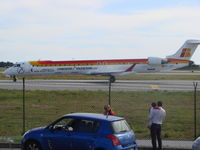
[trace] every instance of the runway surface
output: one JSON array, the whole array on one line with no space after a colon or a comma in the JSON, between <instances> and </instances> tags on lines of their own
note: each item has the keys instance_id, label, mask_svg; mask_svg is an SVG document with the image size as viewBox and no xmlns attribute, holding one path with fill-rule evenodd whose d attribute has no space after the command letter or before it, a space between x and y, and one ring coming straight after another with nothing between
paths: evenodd
<instances>
[{"instance_id":1,"label":"runway surface","mask_svg":"<svg viewBox=\"0 0 200 150\"><path fill-rule=\"evenodd\" d=\"M174 71L164 72L153 73L149 73L148 74L157 75L200 75L200 71L180 71L172 70ZM140 73L141 74L146 74L148 73Z\"/></svg>"},{"instance_id":2,"label":"runway surface","mask_svg":"<svg viewBox=\"0 0 200 150\"><path fill-rule=\"evenodd\" d=\"M112 91L149 91L153 90L170 91L192 91L194 90L193 83L194 81L186 80L117 80L116 82L111 84ZM94 91L101 90L106 91L109 89L109 85L108 81L104 80L25 80L25 84L26 90L89 90ZM24 87L23 86L22 80L18 80L17 82L13 82L12 80L0 80L0 89L8 89L12 90L13 89L20 90ZM200 81L195 81L196 82L200 82ZM199 89L198 87L197 90Z\"/></svg>"}]
</instances>

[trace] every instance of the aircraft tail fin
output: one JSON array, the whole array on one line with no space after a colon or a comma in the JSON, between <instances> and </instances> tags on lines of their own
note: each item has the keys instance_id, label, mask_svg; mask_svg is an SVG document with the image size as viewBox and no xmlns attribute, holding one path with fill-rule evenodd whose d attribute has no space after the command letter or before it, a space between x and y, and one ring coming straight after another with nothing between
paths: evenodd
<instances>
[{"instance_id":1,"label":"aircraft tail fin","mask_svg":"<svg viewBox=\"0 0 200 150\"><path fill-rule=\"evenodd\" d=\"M195 51L198 45L199 43L200 45L200 40L187 40L182 46L175 54L168 56L166 57L169 58L182 59L186 60L190 60L190 59Z\"/></svg>"}]
</instances>

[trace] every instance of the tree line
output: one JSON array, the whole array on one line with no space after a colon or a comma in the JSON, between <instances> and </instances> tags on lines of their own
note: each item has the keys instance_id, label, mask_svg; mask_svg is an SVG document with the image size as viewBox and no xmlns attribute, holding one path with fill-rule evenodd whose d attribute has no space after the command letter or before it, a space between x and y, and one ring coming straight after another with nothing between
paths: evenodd
<instances>
[{"instance_id":1,"label":"tree line","mask_svg":"<svg viewBox=\"0 0 200 150\"><path fill-rule=\"evenodd\" d=\"M0 62L0 67L8 67L13 66L13 63L11 62Z\"/></svg>"}]
</instances>

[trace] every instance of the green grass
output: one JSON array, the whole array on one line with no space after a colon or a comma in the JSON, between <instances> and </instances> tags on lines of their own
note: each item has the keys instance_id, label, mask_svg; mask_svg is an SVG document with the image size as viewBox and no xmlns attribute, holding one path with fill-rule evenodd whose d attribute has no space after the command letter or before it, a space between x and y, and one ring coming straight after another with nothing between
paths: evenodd
<instances>
[{"instance_id":1,"label":"green grass","mask_svg":"<svg viewBox=\"0 0 200 150\"><path fill-rule=\"evenodd\" d=\"M0 66L0 71L4 71L6 69L1 67Z\"/></svg>"},{"instance_id":2,"label":"green grass","mask_svg":"<svg viewBox=\"0 0 200 150\"><path fill-rule=\"evenodd\" d=\"M168 92L152 91L150 92L112 92L111 94L113 110L118 114L116 115L125 117L126 119L134 130L136 134L137 138L149 138L149 131L146 126L148 122L147 118L150 105L151 102L161 100L164 102L164 107L167 112L167 117L163 127L163 135L165 139L193 139L193 92ZM102 113L104 104L108 103L108 92L100 91L26 91L26 130L40 126L44 126L64 114L75 112L89 112ZM18 139L22 132L22 91L14 90L0 90L0 136L18 137L14 139ZM198 100L197 107L198 105L197 118L199 118L200 110L200 103ZM198 120L198 133L200 133L200 120ZM200 92L197 93L199 96Z\"/></svg>"},{"instance_id":3,"label":"green grass","mask_svg":"<svg viewBox=\"0 0 200 150\"><path fill-rule=\"evenodd\" d=\"M117 80L200 80L200 76L198 75L173 75L155 74L132 74L134 75L124 76L116 77ZM32 79L30 80L39 79L52 80L50 79L57 80L108 80L108 77L99 76L95 76L79 75L50 75L44 76L40 75L42 76L27 76L26 79ZM10 79L9 78L2 76L4 75L0 73L0 79L6 80ZM22 79L22 77L18 77L18 79Z\"/></svg>"}]
</instances>

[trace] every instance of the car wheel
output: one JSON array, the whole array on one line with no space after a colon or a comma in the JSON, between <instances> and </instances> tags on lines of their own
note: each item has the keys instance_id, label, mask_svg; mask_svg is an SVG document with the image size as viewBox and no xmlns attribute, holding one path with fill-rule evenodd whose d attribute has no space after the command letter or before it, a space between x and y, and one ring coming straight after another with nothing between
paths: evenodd
<instances>
[{"instance_id":1,"label":"car wheel","mask_svg":"<svg viewBox=\"0 0 200 150\"><path fill-rule=\"evenodd\" d=\"M32 141L28 141L25 145L24 150L42 150L42 149L39 143L35 141L31 140Z\"/></svg>"}]
</instances>

